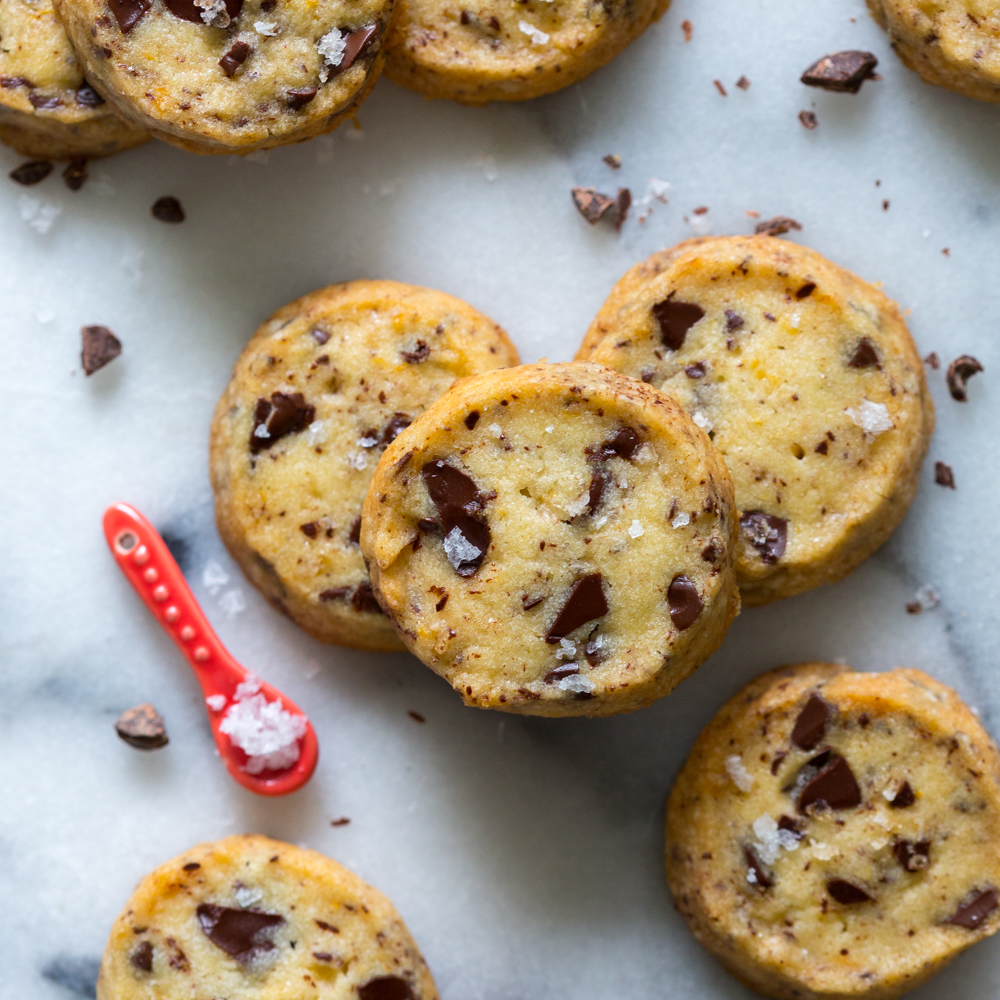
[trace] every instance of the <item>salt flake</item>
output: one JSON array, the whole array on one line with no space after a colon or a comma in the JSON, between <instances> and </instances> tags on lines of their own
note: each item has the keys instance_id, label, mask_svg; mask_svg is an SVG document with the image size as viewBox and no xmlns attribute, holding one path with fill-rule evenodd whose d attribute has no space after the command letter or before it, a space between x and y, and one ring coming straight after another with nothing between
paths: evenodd
<instances>
[{"instance_id":1,"label":"salt flake","mask_svg":"<svg viewBox=\"0 0 1000 1000\"><path fill-rule=\"evenodd\" d=\"M640 537L644 534L644 527L638 519L634 519L628 529L628 534L634 539Z\"/></svg>"},{"instance_id":2,"label":"salt flake","mask_svg":"<svg viewBox=\"0 0 1000 1000\"><path fill-rule=\"evenodd\" d=\"M522 32L530 37L533 44L539 45L543 45L548 43L550 39L549 35L524 20L520 20L517 25Z\"/></svg>"},{"instance_id":3,"label":"salt flake","mask_svg":"<svg viewBox=\"0 0 1000 1000\"><path fill-rule=\"evenodd\" d=\"M226 706L226 696L219 694L206 697L205 701L209 708L214 711L219 711Z\"/></svg>"},{"instance_id":4,"label":"salt flake","mask_svg":"<svg viewBox=\"0 0 1000 1000\"><path fill-rule=\"evenodd\" d=\"M482 550L467 539L458 526L454 526L445 537L443 543L444 552L450 564L457 570L464 563L468 563L482 556Z\"/></svg>"},{"instance_id":5,"label":"salt flake","mask_svg":"<svg viewBox=\"0 0 1000 1000\"><path fill-rule=\"evenodd\" d=\"M316 50L325 63L320 75L321 82L325 82L329 77L329 71L326 67L336 67L341 64L346 48L346 37L338 28L334 28L320 38Z\"/></svg>"},{"instance_id":6,"label":"salt flake","mask_svg":"<svg viewBox=\"0 0 1000 1000\"><path fill-rule=\"evenodd\" d=\"M728 773L733 782L740 791L749 792L754 783L754 779L745 768L739 755L729 755L725 761L725 766Z\"/></svg>"},{"instance_id":7,"label":"salt flake","mask_svg":"<svg viewBox=\"0 0 1000 1000\"><path fill-rule=\"evenodd\" d=\"M692 415L693 422L707 433L713 429L713 423L700 411L695 411Z\"/></svg>"},{"instance_id":8,"label":"salt flake","mask_svg":"<svg viewBox=\"0 0 1000 1000\"><path fill-rule=\"evenodd\" d=\"M582 674L576 674L563 678L556 682L556 687L564 691L576 693L591 693L595 686L591 680Z\"/></svg>"},{"instance_id":9,"label":"salt flake","mask_svg":"<svg viewBox=\"0 0 1000 1000\"><path fill-rule=\"evenodd\" d=\"M308 427L308 442L311 447L327 441L327 430L325 424L321 421L317 420L312 422Z\"/></svg>"},{"instance_id":10,"label":"salt flake","mask_svg":"<svg viewBox=\"0 0 1000 1000\"><path fill-rule=\"evenodd\" d=\"M233 589L223 594L219 600L219 608L229 617L233 617L246 609L246 601L241 590L237 589Z\"/></svg>"},{"instance_id":11,"label":"salt flake","mask_svg":"<svg viewBox=\"0 0 1000 1000\"><path fill-rule=\"evenodd\" d=\"M222 566L217 562L213 560L208 562L204 568L202 575L202 583L211 595L215 595L224 586L229 582L230 578L228 574Z\"/></svg>"},{"instance_id":12,"label":"salt flake","mask_svg":"<svg viewBox=\"0 0 1000 1000\"><path fill-rule=\"evenodd\" d=\"M254 27L255 31L262 35L270 37L276 36L280 33L280 29L276 22L254 21Z\"/></svg>"},{"instance_id":13,"label":"salt flake","mask_svg":"<svg viewBox=\"0 0 1000 1000\"><path fill-rule=\"evenodd\" d=\"M549 425L545 427L545 432L550 434L554 432L554 428L555 429L553 425Z\"/></svg>"},{"instance_id":14,"label":"salt flake","mask_svg":"<svg viewBox=\"0 0 1000 1000\"><path fill-rule=\"evenodd\" d=\"M62 212L62 206L42 202L41 200L21 193L18 203L20 217L31 228L43 235L48 233L55 219Z\"/></svg>"},{"instance_id":15,"label":"salt flake","mask_svg":"<svg viewBox=\"0 0 1000 1000\"><path fill-rule=\"evenodd\" d=\"M894 424L888 414L887 407L883 404L873 402L863 397L857 407L845 409L853 422L865 432L865 438L869 443L881 434L894 428Z\"/></svg>"},{"instance_id":16,"label":"salt flake","mask_svg":"<svg viewBox=\"0 0 1000 1000\"><path fill-rule=\"evenodd\" d=\"M219 726L219 730L230 737L233 744L244 751L249 758L243 768L247 773L258 774L265 770L280 770L290 767L299 759L300 753L298 742L306 734L307 724L303 715L289 713L278 700L268 701L260 691L262 682L251 674L246 680L237 687L233 702Z\"/></svg>"},{"instance_id":17,"label":"salt flake","mask_svg":"<svg viewBox=\"0 0 1000 1000\"><path fill-rule=\"evenodd\" d=\"M201 19L205 24L221 28L227 28L231 22L224 0L193 0L195 6L202 8Z\"/></svg>"},{"instance_id":18,"label":"salt flake","mask_svg":"<svg viewBox=\"0 0 1000 1000\"><path fill-rule=\"evenodd\" d=\"M560 639L560 648L555 654L557 659L574 660L577 655L577 647L572 641L565 639Z\"/></svg>"},{"instance_id":19,"label":"salt flake","mask_svg":"<svg viewBox=\"0 0 1000 1000\"><path fill-rule=\"evenodd\" d=\"M263 898L263 891L259 889L253 889L238 881L234 887L234 896L240 907L245 908L251 906Z\"/></svg>"},{"instance_id":20,"label":"salt flake","mask_svg":"<svg viewBox=\"0 0 1000 1000\"><path fill-rule=\"evenodd\" d=\"M361 452L350 452L348 456L348 463L350 467L356 470L364 470L367 466L367 457Z\"/></svg>"},{"instance_id":21,"label":"salt flake","mask_svg":"<svg viewBox=\"0 0 1000 1000\"><path fill-rule=\"evenodd\" d=\"M499 424L494 422L489 425L488 429L493 437L498 440L503 439L503 431Z\"/></svg>"},{"instance_id":22,"label":"salt flake","mask_svg":"<svg viewBox=\"0 0 1000 1000\"><path fill-rule=\"evenodd\" d=\"M676 529L686 526L690 523L690 516L685 512L679 512L674 518L671 523L672 527Z\"/></svg>"}]
</instances>

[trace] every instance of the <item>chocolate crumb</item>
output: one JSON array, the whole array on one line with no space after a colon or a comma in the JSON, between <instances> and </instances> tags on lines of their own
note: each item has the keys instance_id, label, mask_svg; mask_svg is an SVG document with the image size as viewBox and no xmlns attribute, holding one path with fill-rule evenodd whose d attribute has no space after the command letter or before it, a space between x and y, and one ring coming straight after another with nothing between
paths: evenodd
<instances>
[{"instance_id":1,"label":"chocolate crumb","mask_svg":"<svg viewBox=\"0 0 1000 1000\"><path fill-rule=\"evenodd\" d=\"M115 729L119 737L131 746L143 750L155 750L167 745L169 741L162 716L157 711L151 703L143 703L127 710L120 715L115 724Z\"/></svg>"},{"instance_id":2,"label":"chocolate crumb","mask_svg":"<svg viewBox=\"0 0 1000 1000\"><path fill-rule=\"evenodd\" d=\"M831 706L815 692L810 695L808 700L798 716L791 735L791 740L795 745L804 750L812 750L822 739L832 713Z\"/></svg>"},{"instance_id":3,"label":"chocolate crumb","mask_svg":"<svg viewBox=\"0 0 1000 1000\"><path fill-rule=\"evenodd\" d=\"M916 872L925 869L928 865L930 860L929 855L930 841L926 840L915 842L901 839L896 841L893 846L893 852L900 865L908 872Z\"/></svg>"},{"instance_id":4,"label":"chocolate crumb","mask_svg":"<svg viewBox=\"0 0 1000 1000\"><path fill-rule=\"evenodd\" d=\"M683 33L685 42L691 42L693 35L693 26L690 20L685 19L681 24L681 28Z\"/></svg>"},{"instance_id":5,"label":"chocolate crumb","mask_svg":"<svg viewBox=\"0 0 1000 1000\"><path fill-rule=\"evenodd\" d=\"M246 61L252 50L248 43L237 40L231 47L220 59L218 63L227 77L233 77L242 64ZM315 87L312 91L315 95Z\"/></svg>"},{"instance_id":6,"label":"chocolate crumb","mask_svg":"<svg viewBox=\"0 0 1000 1000\"><path fill-rule=\"evenodd\" d=\"M121 343L118 339L107 327L97 325L81 327L82 347L81 356L84 373L88 376L99 370L116 358L121 353L122 347Z\"/></svg>"},{"instance_id":7,"label":"chocolate crumb","mask_svg":"<svg viewBox=\"0 0 1000 1000\"><path fill-rule=\"evenodd\" d=\"M852 368L859 369L871 367L880 367L879 363L878 354L874 344L868 337L862 337L858 342L852 355L848 362L848 366Z\"/></svg>"},{"instance_id":8,"label":"chocolate crumb","mask_svg":"<svg viewBox=\"0 0 1000 1000\"><path fill-rule=\"evenodd\" d=\"M290 110L295 111L300 110L309 104L316 96L318 92L317 87L313 86L311 87L297 88L289 89L286 93L286 101Z\"/></svg>"},{"instance_id":9,"label":"chocolate crumb","mask_svg":"<svg viewBox=\"0 0 1000 1000\"><path fill-rule=\"evenodd\" d=\"M317 537L319 530L319 525L316 521L305 523L300 525L300 529L308 538L313 539Z\"/></svg>"},{"instance_id":10,"label":"chocolate crumb","mask_svg":"<svg viewBox=\"0 0 1000 1000\"><path fill-rule=\"evenodd\" d=\"M25 162L9 172L9 177L16 182L24 186L29 186L39 183L49 176L53 169L53 165L50 161L35 160Z\"/></svg>"},{"instance_id":11,"label":"chocolate crumb","mask_svg":"<svg viewBox=\"0 0 1000 1000\"><path fill-rule=\"evenodd\" d=\"M940 461L935 461L935 481L938 485L956 490L956 486L952 468L947 464Z\"/></svg>"},{"instance_id":12,"label":"chocolate crumb","mask_svg":"<svg viewBox=\"0 0 1000 1000\"><path fill-rule=\"evenodd\" d=\"M631 190L627 188L619 188L617 196L614 205L613 216L614 224L617 231L620 231L628 215L632 202Z\"/></svg>"},{"instance_id":13,"label":"chocolate crumb","mask_svg":"<svg viewBox=\"0 0 1000 1000\"><path fill-rule=\"evenodd\" d=\"M969 355L962 355L951 362L948 369L946 380L952 398L960 402L967 402L968 398L966 390L968 379L974 375L984 370L982 364L975 358Z\"/></svg>"},{"instance_id":14,"label":"chocolate crumb","mask_svg":"<svg viewBox=\"0 0 1000 1000\"><path fill-rule=\"evenodd\" d=\"M340 827L348 825L351 821L350 818L345 816L334 819L330 821L330 827ZM316 921L323 929L331 929L329 925L324 925L322 922Z\"/></svg>"},{"instance_id":15,"label":"chocolate crumb","mask_svg":"<svg viewBox=\"0 0 1000 1000\"><path fill-rule=\"evenodd\" d=\"M940 359L936 352L931 352L923 358L923 362L930 368L934 370L938 370L940 366Z\"/></svg>"},{"instance_id":16,"label":"chocolate crumb","mask_svg":"<svg viewBox=\"0 0 1000 1000\"><path fill-rule=\"evenodd\" d=\"M190 873L197 870L201 869L201 864L197 862L189 862L182 866L182 870Z\"/></svg>"},{"instance_id":17,"label":"chocolate crumb","mask_svg":"<svg viewBox=\"0 0 1000 1000\"><path fill-rule=\"evenodd\" d=\"M874 69L877 65L877 60L873 53L854 50L846 50L822 57L809 67L802 75L801 80L803 84L831 91L857 94L865 80L872 78Z\"/></svg>"},{"instance_id":18,"label":"chocolate crumb","mask_svg":"<svg viewBox=\"0 0 1000 1000\"><path fill-rule=\"evenodd\" d=\"M130 962L135 968L148 973L152 971L154 950L151 942L147 940L142 942L130 957Z\"/></svg>"},{"instance_id":19,"label":"chocolate crumb","mask_svg":"<svg viewBox=\"0 0 1000 1000\"><path fill-rule=\"evenodd\" d=\"M768 872L752 847L746 844L743 849L744 857L748 870L754 877L751 883L763 890L771 887L774 883L773 876Z\"/></svg>"},{"instance_id":20,"label":"chocolate crumb","mask_svg":"<svg viewBox=\"0 0 1000 1000\"><path fill-rule=\"evenodd\" d=\"M409 364L418 364L425 360L431 352L431 348L424 340L418 339L412 349L402 351L401 356L404 361Z\"/></svg>"},{"instance_id":21,"label":"chocolate crumb","mask_svg":"<svg viewBox=\"0 0 1000 1000\"><path fill-rule=\"evenodd\" d=\"M602 157L603 162L611 168L616 170L621 168L622 163L621 158L616 154L608 154Z\"/></svg>"},{"instance_id":22,"label":"chocolate crumb","mask_svg":"<svg viewBox=\"0 0 1000 1000\"><path fill-rule=\"evenodd\" d=\"M86 181L88 176L87 167L88 160L84 156L71 160L62 173L63 180L67 187L72 191L76 191L80 190Z\"/></svg>"},{"instance_id":23,"label":"chocolate crumb","mask_svg":"<svg viewBox=\"0 0 1000 1000\"><path fill-rule=\"evenodd\" d=\"M735 86L740 89L745 91L749 89L751 85L751 81L744 75L741 75L739 79L736 82Z\"/></svg>"},{"instance_id":24,"label":"chocolate crumb","mask_svg":"<svg viewBox=\"0 0 1000 1000\"><path fill-rule=\"evenodd\" d=\"M781 216L777 216L771 219L760 222L755 227L754 234L761 235L778 236L793 230L799 231L803 228L800 223L789 217Z\"/></svg>"},{"instance_id":25,"label":"chocolate crumb","mask_svg":"<svg viewBox=\"0 0 1000 1000\"><path fill-rule=\"evenodd\" d=\"M615 204L611 198L604 194L597 192L594 188L574 187L571 191L572 198L576 207L580 213L591 225L595 225Z\"/></svg>"},{"instance_id":26,"label":"chocolate crumb","mask_svg":"<svg viewBox=\"0 0 1000 1000\"><path fill-rule=\"evenodd\" d=\"M843 879L832 879L827 882L827 891L837 902L843 905L851 905L869 901L873 898L870 894L860 887Z\"/></svg>"},{"instance_id":27,"label":"chocolate crumb","mask_svg":"<svg viewBox=\"0 0 1000 1000\"><path fill-rule=\"evenodd\" d=\"M409 710L407 714L408 714L411 719L418 723L426 723L426 718L422 714L417 712L413 710Z\"/></svg>"},{"instance_id":28,"label":"chocolate crumb","mask_svg":"<svg viewBox=\"0 0 1000 1000\"><path fill-rule=\"evenodd\" d=\"M724 97L728 96L727 92L723 84L719 79L714 79L713 83L720 95Z\"/></svg>"},{"instance_id":29,"label":"chocolate crumb","mask_svg":"<svg viewBox=\"0 0 1000 1000\"><path fill-rule=\"evenodd\" d=\"M798 116L800 122L803 127L808 130L813 130L817 128L818 124L817 116L812 111L806 110L801 110Z\"/></svg>"},{"instance_id":30,"label":"chocolate crumb","mask_svg":"<svg viewBox=\"0 0 1000 1000\"><path fill-rule=\"evenodd\" d=\"M75 101L78 106L89 108L95 108L104 104L105 102L98 92L89 84L85 82L78 89L75 94Z\"/></svg>"},{"instance_id":31,"label":"chocolate crumb","mask_svg":"<svg viewBox=\"0 0 1000 1000\"><path fill-rule=\"evenodd\" d=\"M151 214L158 220L165 223L182 223L185 219L185 213L177 198L170 196L166 196L158 199L151 208Z\"/></svg>"}]
</instances>

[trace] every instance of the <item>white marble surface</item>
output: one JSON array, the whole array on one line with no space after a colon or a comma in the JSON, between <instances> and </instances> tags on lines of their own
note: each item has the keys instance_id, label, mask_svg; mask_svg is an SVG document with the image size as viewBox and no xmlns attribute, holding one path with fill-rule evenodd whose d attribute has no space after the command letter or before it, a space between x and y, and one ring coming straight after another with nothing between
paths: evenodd
<instances>
[{"instance_id":1,"label":"white marble surface","mask_svg":"<svg viewBox=\"0 0 1000 1000\"><path fill-rule=\"evenodd\" d=\"M750 996L695 945L672 906L661 869L661 812L668 787L696 732L739 685L778 662L837 657L866 670L912 664L959 688L998 733L996 428L1000 412L1000 110L929 87L902 67L858 0L675 0L673 9L620 59L576 88L526 105L472 109L425 101L383 80L360 114L362 129L272 153L265 163L195 157L155 144L96 166L84 190L70 194L55 176L31 190L0 181L0 332L3 362L0 621L0 998L62 1000L91 995L93 972L112 919L143 872L195 842L249 829L308 844L342 861L393 897L427 955L446 1000L637 1000L689 994L708 999ZM921 352L977 355L985 365L964 407L947 397L941 371L929 374L940 416L920 494L902 528L877 556L841 584L739 617L720 652L671 697L635 715L604 721L522 720L463 708L447 686L409 657L357 654L315 643L263 603L225 555L211 520L205 438L213 405L247 336L275 307L328 281L383 276L439 287L464 297L508 328L525 358L568 359L609 287L632 262L693 232L683 217L702 204L714 233L751 231L747 208L801 220L799 239L884 287L908 309ZM231 781L216 761L194 679L113 566L99 529L102 508L119 498L136 504L181 545L188 577L231 650L303 705L315 723L323 751L314 781L286 801L258 800ZM670 181L669 202L621 232L587 226L571 207L572 184L627 185L640 197L650 176ZM849 46L875 50L884 79L852 97L807 90L797 77L817 56ZM1000 997L1000 939L971 950L914 997ZM122 708L151 699L166 716L172 743L160 753L142 756L117 740L111 724ZM88 380L78 368L79 326L106 323L123 339L124 356ZM165 193L181 198L189 221L172 228L150 219L149 205ZM26 197L61 209L45 235L25 223ZM940 592L941 606L917 617L903 609L922 583ZM933 485L934 458L954 466L957 492ZM212 560L231 577L214 595L201 582ZM805 132L796 113L812 108L820 128ZM613 174L599 156L617 151L625 166ZM694 22L694 40L683 43L681 19ZM753 82L747 93L732 86L742 73ZM4 172L20 159L3 151Z\"/></svg>"}]
</instances>

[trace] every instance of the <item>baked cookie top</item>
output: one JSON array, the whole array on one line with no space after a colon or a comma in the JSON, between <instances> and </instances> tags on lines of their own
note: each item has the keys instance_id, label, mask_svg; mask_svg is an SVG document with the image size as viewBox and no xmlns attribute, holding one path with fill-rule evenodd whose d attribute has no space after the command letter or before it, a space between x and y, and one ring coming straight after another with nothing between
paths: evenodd
<instances>
[{"instance_id":1,"label":"baked cookie top","mask_svg":"<svg viewBox=\"0 0 1000 1000\"><path fill-rule=\"evenodd\" d=\"M205 998L296 1000L311 996L320 1000L437 1000L438 995L430 973L411 936L389 900L342 866L314 851L254 834L199 845L145 876L116 921L104 953L97 988L97 1000L187 1000Z\"/></svg>"},{"instance_id":2,"label":"baked cookie top","mask_svg":"<svg viewBox=\"0 0 1000 1000\"><path fill-rule=\"evenodd\" d=\"M643 380L674 397L710 435L733 476L742 529L737 568L744 602L756 605L839 579L874 551L897 525L912 500L933 424L933 409L919 355L895 304L877 289L808 249L771 236L696 239L655 255L628 272L613 289L590 328L577 355Z\"/></svg>"},{"instance_id":3,"label":"baked cookie top","mask_svg":"<svg viewBox=\"0 0 1000 1000\"><path fill-rule=\"evenodd\" d=\"M668 693L718 646L739 606L731 563L735 532L730 478L705 436L673 401L647 386L592 364L537 364L489 373L457 384L403 432L383 454L365 502L360 540L376 593L410 650L449 682L469 705L538 715L606 715L634 709Z\"/></svg>"},{"instance_id":4,"label":"baked cookie top","mask_svg":"<svg viewBox=\"0 0 1000 1000\"><path fill-rule=\"evenodd\" d=\"M895 996L919 983L966 946L998 930L1000 917L1000 756L977 719L952 690L916 669L869 675L831 664L813 663L775 670L756 679L722 708L698 739L672 790L667 811L667 873L677 904L697 936L743 980L768 995L783 997Z\"/></svg>"},{"instance_id":5,"label":"baked cookie top","mask_svg":"<svg viewBox=\"0 0 1000 1000\"><path fill-rule=\"evenodd\" d=\"M213 417L210 463L220 534L247 574L269 599L319 639L359 648L391 650L403 648L373 596L359 545L361 507L380 456L394 438L458 379L518 362L517 351L499 326L461 300L438 291L390 281L357 281L321 289L284 307L260 327L243 352Z\"/></svg>"}]
</instances>

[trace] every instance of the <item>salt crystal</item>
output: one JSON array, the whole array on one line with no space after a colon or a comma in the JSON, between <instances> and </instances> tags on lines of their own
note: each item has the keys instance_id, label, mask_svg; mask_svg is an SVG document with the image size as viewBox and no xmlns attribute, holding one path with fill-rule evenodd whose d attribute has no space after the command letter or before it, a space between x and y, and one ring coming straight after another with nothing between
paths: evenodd
<instances>
[{"instance_id":1,"label":"salt crystal","mask_svg":"<svg viewBox=\"0 0 1000 1000\"><path fill-rule=\"evenodd\" d=\"M499 424L495 423L489 425L488 429L493 437L499 440L503 438L503 431Z\"/></svg>"},{"instance_id":2,"label":"salt crystal","mask_svg":"<svg viewBox=\"0 0 1000 1000\"><path fill-rule=\"evenodd\" d=\"M550 39L549 35L524 20L520 20L517 25L522 32L530 37L533 44L539 45L543 45L548 43Z\"/></svg>"},{"instance_id":3,"label":"salt crystal","mask_svg":"<svg viewBox=\"0 0 1000 1000\"><path fill-rule=\"evenodd\" d=\"M482 555L482 550L467 539L457 525L445 537L443 543L444 552L450 564L457 570L461 565L475 560Z\"/></svg>"},{"instance_id":4,"label":"salt crystal","mask_svg":"<svg viewBox=\"0 0 1000 1000\"><path fill-rule=\"evenodd\" d=\"M640 537L644 534L644 529L641 523L638 519L634 519L628 530L628 534L634 539Z\"/></svg>"},{"instance_id":5,"label":"salt crystal","mask_svg":"<svg viewBox=\"0 0 1000 1000\"><path fill-rule=\"evenodd\" d=\"M757 884L757 879L756 874L753 868L748 868L746 874L746 878L749 883L753 884Z\"/></svg>"},{"instance_id":6,"label":"salt crystal","mask_svg":"<svg viewBox=\"0 0 1000 1000\"><path fill-rule=\"evenodd\" d=\"M577 654L577 647L572 641L565 639L560 639L560 648L555 654L557 659L561 659L572 660L576 658Z\"/></svg>"},{"instance_id":7,"label":"salt crystal","mask_svg":"<svg viewBox=\"0 0 1000 1000\"><path fill-rule=\"evenodd\" d=\"M576 517L583 513L590 505L589 494L589 490L580 495L574 500L565 505L564 510L572 517Z\"/></svg>"},{"instance_id":8,"label":"salt crystal","mask_svg":"<svg viewBox=\"0 0 1000 1000\"><path fill-rule=\"evenodd\" d=\"M223 594L219 601L219 608L229 617L233 617L246 609L246 602L242 592L238 589L233 589Z\"/></svg>"},{"instance_id":9,"label":"salt crystal","mask_svg":"<svg viewBox=\"0 0 1000 1000\"><path fill-rule=\"evenodd\" d=\"M263 892L259 889L252 889L241 882L234 883L234 896L240 907L245 908L249 907L263 898Z\"/></svg>"},{"instance_id":10,"label":"salt crystal","mask_svg":"<svg viewBox=\"0 0 1000 1000\"><path fill-rule=\"evenodd\" d=\"M209 708L215 711L219 711L226 705L226 699L224 695L218 694L206 697L205 701Z\"/></svg>"},{"instance_id":11,"label":"salt crystal","mask_svg":"<svg viewBox=\"0 0 1000 1000\"><path fill-rule=\"evenodd\" d=\"M920 603L923 609L929 610L937 607L940 602L939 596L930 586L925 584L918 589L915 595L915 599Z\"/></svg>"},{"instance_id":12,"label":"salt crystal","mask_svg":"<svg viewBox=\"0 0 1000 1000\"><path fill-rule=\"evenodd\" d=\"M813 854L817 859L825 861L832 860L840 855L840 851L838 847L834 845L829 845L824 842L820 842L812 841Z\"/></svg>"},{"instance_id":13,"label":"salt crystal","mask_svg":"<svg viewBox=\"0 0 1000 1000\"><path fill-rule=\"evenodd\" d=\"M367 436L357 439L358 446L369 449L377 445L379 440L377 436Z\"/></svg>"},{"instance_id":14,"label":"salt crystal","mask_svg":"<svg viewBox=\"0 0 1000 1000\"><path fill-rule=\"evenodd\" d=\"M261 680L253 674L248 674L246 679L238 685L234 697L237 700L249 697L261 690L262 684Z\"/></svg>"},{"instance_id":15,"label":"salt crystal","mask_svg":"<svg viewBox=\"0 0 1000 1000\"><path fill-rule=\"evenodd\" d=\"M875 823L887 830L891 829L892 823L888 818L880 814L876 814L873 818ZM883 795L890 801L895 797L895 792L886 795L886 791L883 791Z\"/></svg>"},{"instance_id":16,"label":"salt crystal","mask_svg":"<svg viewBox=\"0 0 1000 1000\"><path fill-rule=\"evenodd\" d=\"M202 583L211 595L215 595L224 586L229 582L230 578L228 574L222 566L217 562L213 560L208 562L205 567L202 574Z\"/></svg>"},{"instance_id":17,"label":"salt crystal","mask_svg":"<svg viewBox=\"0 0 1000 1000\"><path fill-rule=\"evenodd\" d=\"M740 791L749 792L754 783L754 779L745 768L739 755L729 755L725 761L725 766L728 773L733 782Z\"/></svg>"},{"instance_id":18,"label":"salt crystal","mask_svg":"<svg viewBox=\"0 0 1000 1000\"><path fill-rule=\"evenodd\" d=\"M260 34L265 36L272 37L278 35L280 30L276 22L254 21L254 27L255 31Z\"/></svg>"},{"instance_id":19,"label":"salt crystal","mask_svg":"<svg viewBox=\"0 0 1000 1000\"><path fill-rule=\"evenodd\" d=\"M713 429L713 423L700 411L695 411L692 415L693 422L701 428L707 433Z\"/></svg>"},{"instance_id":20,"label":"salt crystal","mask_svg":"<svg viewBox=\"0 0 1000 1000\"><path fill-rule=\"evenodd\" d=\"M553 425L549 425L545 427L545 432L548 433L553 433L555 429Z\"/></svg>"},{"instance_id":21,"label":"salt crystal","mask_svg":"<svg viewBox=\"0 0 1000 1000\"><path fill-rule=\"evenodd\" d=\"M866 439L869 443L881 434L893 428L893 423L884 404L873 402L863 397L858 406L854 408L847 408L846 411L854 423L864 431Z\"/></svg>"},{"instance_id":22,"label":"salt crystal","mask_svg":"<svg viewBox=\"0 0 1000 1000\"><path fill-rule=\"evenodd\" d=\"M327 441L327 429L325 425L322 421L317 420L309 424L308 429L308 442L311 447Z\"/></svg>"},{"instance_id":23,"label":"salt crystal","mask_svg":"<svg viewBox=\"0 0 1000 1000\"><path fill-rule=\"evenodd\" d=\"M673 528L677 529L685 526L690 523L690 515L684 512L680 512L675 517L671 523Z\"/></svg>"},{"instance_id":24,"label":"salt crystal","mask_svg":"<svg viewBox=\"0 0 1000 1000\"><path fill-rule=\"evenodd\" d=\"M351 452L348 456L348 463L350 467L356 470L364 470L367 466L367 457L361 452Z\"/></svg>"},{"instance_id":25,"label":"salt crystal","mask_svg":"<svg viewBox=\"0 0 1000 1000\"><path fill-rule=\"evenodd\" d=\"M49 232L55 219L62 212L62 206L42 202L40 199L32 197L26 194L21 194L18 203L20 218L36 231L43 235Z\"/></svg>"},{"instance_id":26,"label":"salt crystal","mask_svg":"<svg viewBox=\"0 0 1000 1000\"><path fill-rule=\"evenodd\" d=\"M233 744L245 752L248 758L243 770L251 774L258 774L265 770L280 770L290 767L300 758L298 741L306 734L307 724L304 716L290 714L278 700L269 702L261 692L261 681L250 674L245 682L238 685L233 701L218 729L229 737Z\"/></svg>"},{"instance_id":27,"label":"salt crystal","mask_svg":"<svg viewBox=\"0 0 1000 1000\"><path fill-rule=\"evenodd\" d=\"M564 691L576 693L591 693L595 686L591 680L582 674L575 674L562 678L556 682L556 687Z\"/></svg>"},{"instance_id":28,"label":"salt crystal","mask_svg":"<svg viewBox=\"0 0 1000 1000\"><path fill-rule=\"evenodd\" d=\"M270 434L265 423L260 423L254 428L253 436L262 439L269 438Z\"/></svg>"},{"instance_id":29,"label":"salt crystal","mask_svg":"<svg viewBox=\"0 0 1000 1000\"><path fill-rule=\"evenodd\" d=\"M317 45L317 50L325 65L321 77L322 83L328 79L328 71L325 67L336 67L341 64L346 48L345 36L338 28L334 28L321 37Z\"/></svg>"},{"instance_id":30,"label":"salt crystal","mask_svg":"<svg viewBox=\"0 0 1000 1000\"><path fill-rule=\"evenodd\" d=\"M205 24L223 28L228 27L231 22L224 0L193 0L195 6L202 8L201 19Z\"/></svg>"},{"instance_id":31,"label":"salt crystal","mask_svg":"<svg viewBox=\"0 0 1000 1000\"><path fill-rule=\"evenodd\" d=\"M774 862L778 857L782 848L788 851L796 850L799 845L798 839L791 830L780 829L774 819L769 814L763 814L752 824L752 828L758 840L753 846L763 862L769 864Z\"/></svg>"}]
</instances>

